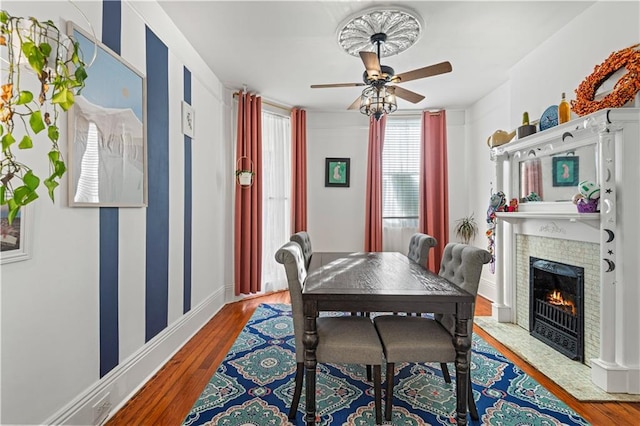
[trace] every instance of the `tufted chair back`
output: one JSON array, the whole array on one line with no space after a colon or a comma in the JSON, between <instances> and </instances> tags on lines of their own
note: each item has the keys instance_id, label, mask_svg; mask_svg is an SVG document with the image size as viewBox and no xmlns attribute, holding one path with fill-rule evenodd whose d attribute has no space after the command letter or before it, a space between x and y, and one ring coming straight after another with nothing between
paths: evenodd
<instances>
[{"instance_id":1,"label":"tufted chair back","mask_svg":"<svg viewBox=\"0 0 640 426\"><path fill-rule=\"evenodd\" d=\"M309 234L305 231L301 231L291 235L290 240L295 242L301 247L304 260L304 266L308 269L311 259L313 252Z\"/></svg>"},{"instance_id":2,"label":"tufted chair back","mask_svg":"<svg viewBox=\"0 0 640 426\"><path fill-rule=\"evenodd\" d=\"M296 362L304 362L304 354L302 338L304 333L304 319L302 297L302 289L307 276L307 272L301 248L297 242L291 241L284 245L276 252L275 257L277 262L284 265L286 273L291 301L295 340L296 354Z\"/></svg>"},{"instance_id":3,"label":"tufted chair back","mask_svg":"<svg viewBox=\"0 0 640 426\"><path fill-rule=\"evenodd\" d=\"M475 296L477 296L479 282L483 266L491 260L491 256L488 251L477 247L464 244L454 243L449 243L444 249L439 275L443 277ZM435 318L453 335L455 324L453 315L436 314ZM471 334L473 325L471 320L469 324Z\"/></svg>"},{"instance_id":4,"label":"tufted chair back","mask_svg":"<svg viewBox=\"0 0 640 426\"><path fill-rule=\"evenodd\" d=\"M417 263L426 268L429 254L429 250L437 245L437 240L433 237L423 233L415 233L410 240L407 257Z\"/></svg>"}]
</instances>

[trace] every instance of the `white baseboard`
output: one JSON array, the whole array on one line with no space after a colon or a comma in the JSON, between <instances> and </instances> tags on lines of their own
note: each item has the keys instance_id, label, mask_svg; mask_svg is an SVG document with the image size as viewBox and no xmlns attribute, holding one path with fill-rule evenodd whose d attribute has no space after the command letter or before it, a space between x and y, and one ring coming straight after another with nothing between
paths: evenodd
<instances>
[{"instance_id":1,"label":"white baseboard","mask_svg":"<svg viewBox=\"0 0 640 426\"><path fill-rule=\"evenodd\" d=\"M138 351L122 362L106 375L79 395L45 422L48 425L89 425L102 424L120 408L180 349L224 306L224 288L220 288L200 304L164 330L147 343ZM96 416L96 405L102 405L102 416Z\"/></svg>"},{"instance_id":2,"label":"white baseboard","mask_svg":"<svg viewBox=\"0 0 640 426\"><path fill-rule=\"evenodd\" d=\"M496 301L496 286L494 281L491 281L485 278L481 277L478 289L478 294L483 297L491 301Z\"/></svg>"}]
</instances>

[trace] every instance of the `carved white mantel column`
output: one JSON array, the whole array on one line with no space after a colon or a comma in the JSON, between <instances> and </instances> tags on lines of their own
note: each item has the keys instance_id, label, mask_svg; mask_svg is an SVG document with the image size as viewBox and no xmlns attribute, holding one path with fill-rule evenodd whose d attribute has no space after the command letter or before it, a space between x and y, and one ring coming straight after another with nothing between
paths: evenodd
<instances>
[{"instance_id":1,"label":"carved white mantel column","mask_svg":"<svg viewBox=\"0 0 640 426\"><path fill-rule=\"evenodd\" d=\"M505 267L508 263L505 261L504 238L504 228L502 220L497 220L495 225L494 234L495 279L496 291L495 301L492 304L492 317L499 322L512 322L512 315L511 308L505 304ZM495 161L496 182L500 183L505 181L504 177L506 168L506 175L510 176L510 169L507 155L501 155L491 159Z\"/></svg>"},{"instance_id":2,"label":"carved white mantel column","mask_svg":"<svg viewBox=\"0 0 640 426\"><path fill-rule=\"evenodd\" d=\"M616 299L622 295L617 293L618 274L622 278L622 273L616 270L617 261L616 259L619 247L616 234L620 231L617 227L616 184L616 143L615 134L622 129L617 125L610 123L608 118L601 122L595 121L591 123L594 130L598 132L598 154L600 161L599 180L601 184L600 256L601 260L600 317L601 342L599 358L591 360L592 366L592 381L608 392L626 392L628 387L627 380L627 369L619 364L620 359L616 356L616 352L622 350L621 337L616 322L617 309L623 302Z\"/></svg>"}]
</instances>

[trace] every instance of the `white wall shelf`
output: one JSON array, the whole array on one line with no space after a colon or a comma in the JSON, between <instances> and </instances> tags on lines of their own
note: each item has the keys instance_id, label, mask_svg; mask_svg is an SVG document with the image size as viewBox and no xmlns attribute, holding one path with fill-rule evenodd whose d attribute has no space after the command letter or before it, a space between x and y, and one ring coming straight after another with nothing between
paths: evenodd
<instances>
[{"instance_id":1,"label":"white wall shelf","mask_svg":"<svg viewBox=\"0 0 640 426\"><path fill-rule=\"evenodd\" d=\"M537 219L560 220L567 220L571 222L583 222L591 224L595 227L599 227L600 223L600 213L582 213L574 212L576 213L562 212L543 212L538 211L534 212L502 212L496 213L497 217L507 222L517 222L523 219Z\"/></svg>"}]
</instances>

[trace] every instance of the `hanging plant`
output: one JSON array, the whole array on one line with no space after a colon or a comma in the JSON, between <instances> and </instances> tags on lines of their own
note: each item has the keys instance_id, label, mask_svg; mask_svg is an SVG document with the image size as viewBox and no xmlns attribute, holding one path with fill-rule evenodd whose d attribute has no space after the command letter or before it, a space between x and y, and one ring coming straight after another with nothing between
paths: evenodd
<instances>
[{"instance_id":1,"label":"hanging plant","mask_svg":"<svg viewBox=\"0 0 640 426\"><path fill-rule=\"evenodd\" d=\"M238 183L243 186L249 186L252 184L254 172L250 170L236 170L236 178Z\"/></svg>"},{"instance_id":2,"label":"hanging plant","mask_svg":"<svg viewBox=\"0 0 640 426\"><path fill-rule=\"evenodd\" d=\"M235 174L237 183L243 187L250 187L253 183L253 178L255 174L253 170L253 163L247 156L243 156L237 159L236 165L236 169ZM243 163L247 162L249 163L249 168L243 168Z\"/></svg>"},{"instance_id":3,"label":"hanging plant","mask_svg":"<svg viewBox=\"0 0 640 426\"><path fill-rule=\"evenodd\" d=\"M61 32L51 20L40 21L32 17L26 18L12 16L4 10L0 10L0 46L3 55L0 100L0 135L2 147L2 158L0 162L0 205L8 205L8 221L12 221L21 207L38 198L37 190L41 181L30 166L18 161L14 151L32 149L35 136L45 130L51 146L47 154L49 165L49 175L42 180L53 202L55 190L66 171L66 166L58 145L59 133L58 121L60 112L69 110L83 87L87 76L84 63L79 55L79 44ZM39 93L35 95L24 87L39 87Z\"/></svg>"}]
</instances>

